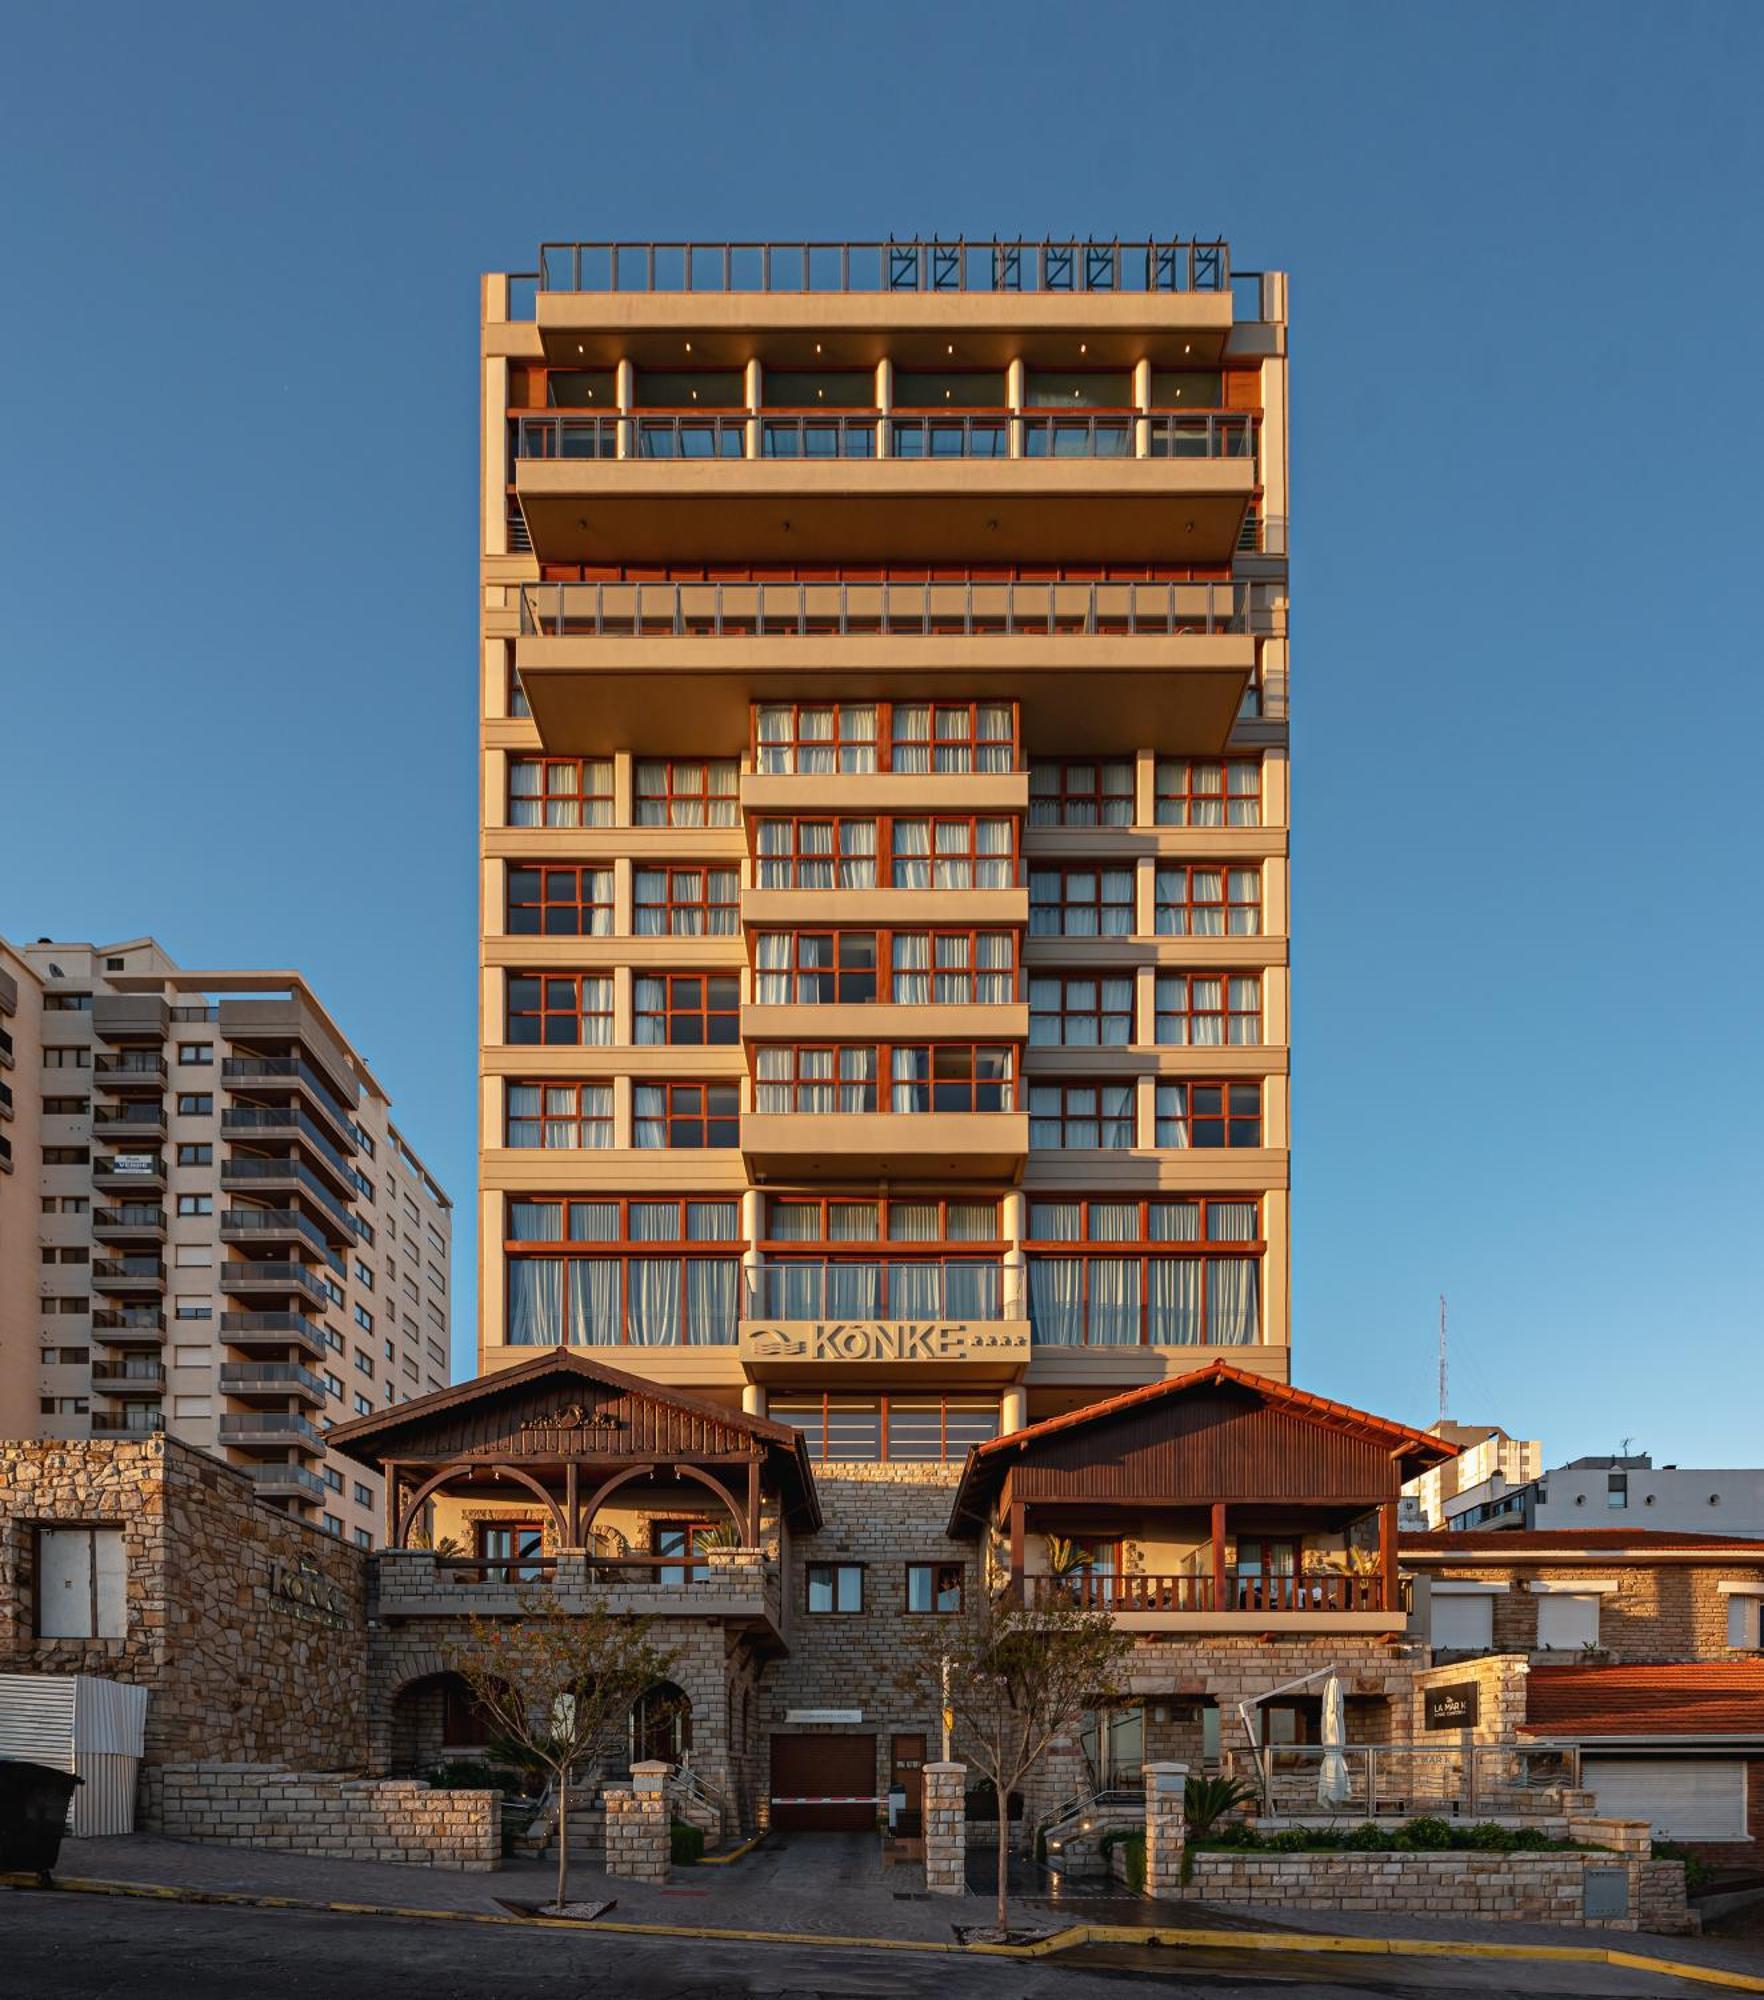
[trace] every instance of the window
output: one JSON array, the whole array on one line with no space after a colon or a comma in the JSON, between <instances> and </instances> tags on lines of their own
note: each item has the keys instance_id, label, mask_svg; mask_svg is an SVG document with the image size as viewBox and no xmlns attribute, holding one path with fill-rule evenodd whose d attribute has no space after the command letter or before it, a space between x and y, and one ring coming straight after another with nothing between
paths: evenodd
<instances>
[{"instance_id":1,"label":"window","mask_svg":"<svg viewBox=\"0 0 1764 2000\"><path fill-rule=\"evenodd\" d=\"M1009 888L1016 882L1016 820L1002 817L973 819L896 818L890 823L892 887L902 889L936 889Z\"/></svg>"},{"instance_id":2,"label":"window","mask_svg":"<svg viewBox=\"0 0 1764 2000\"><path fill-rule=\"evenodd\" d=\"M638 1148L695 1149L736 1147L739 1137L739 1088L736 1083L637 1083L634 1093L634 1139Z\"/></svg>"},{"instance_id":3,"label":"window","mask_svg":"<svg viewBox=\"0 0 1764 2000\"><path fill-rule=\"evenodd\" d=\"M518 718L531 716L530 704L515 664L513 645L505 645L504 650L506 662L506 701L508 716Z\"/></svg>"},{"instance_id":4,"label":"window","mask_svg":"<svg viewBox=\"0 0 1764 2000\"><path fill-rule=\"evenodd\" d=\"M895 1047L892 1051L890 1109L896 1113L941 1112L1008 1112L1014 1109L1014 1052L1009 1046L968 1046L955 1043Z\"/></svg>"},{"instance_id":5,"label":"window","mask_svg":"<svg viewBox=\"0 0 1764 2000\"><path fill-rule=\"evenodd\" d=\"M84 1165L89 1162L90 1148L82 1146L43 1146L41 1153L42 1163L47 1166L61 1166Z\"/></svg>"},{"instance_id":6,"label":"window","mask_svg":"<svg viewBox=\"0 0 1764 2000\"><path fill-rule=\"evenodd\" d=\"M735 868L666 867L639 867L634 874L634 930L636 935L735 935L738 931L739 870Z\"/></svg>"},{"instance_id":7,"label":"window","mask_svg":"<svg viewBox=\"0 0 1764 2000\"><path fill-rule=\"evenodd\" d=\"M44 1097L41 1106L43 1116L77 1117L84 1115L89 1108L88 1099L81 1097ZM158 1115L156 1111L153 1118L143 1122L157 1122Z\"/></svg>"},{"instance_id":8,"label":"window","mask_svg":"<svg viewBox=\"0 0 1764 2000\"><path fill-rule=\"evenodd\" d=\"M1264 1249L1256 1199L1211 1196L1186 1198L1031 1200L1029 1207L1027 1250L1032 1338L1040 1345L1246 1345L1259 1340L1259 1259Z\"/></svg>"},{"instance_id":9,"label":"window","mask_svg":"<svg viewBox=\"0 0 1764 2000\"><path fill-rule=\"evenodd\" d=\"M877 740L878 713L875 704L811 705L763 704L755 712L756 771L769 774L871 773L878 769Z\"/></svg>"},{"instance_id":10,"label":"window","mask_svg":"<svg viewBox=\"0 0 1764 2000\"><path fill-rule=\"evenodd\" d=\"M889 935L892 1001L896 1004L1010 1004L1016 996L1016 940L1014 932L897 932Z\"/></svg>"},{"instance_id":11,"label":"window","mask_svg":"<svg viewBox=\"0 0 1764 2000\"><path fill-rule=\"evenodd\" d=\"M507 1337L513 1345L732 1345L736 1336L742 1240L737 1200L629 1198L596 1200L518 1199L508 1203Z\"/></svg>"},{"instance_id":12,"label":"window","mask_svg":"<svg viewBox=\"0 0 1764 2000\"><path fill-rule=\"evenodd\" d=\"M855 1564L812 1563L807 1565L806 1609L811 1614L858 1614L863 1610L863 1566Z\"/></svg>"},{"instance_id":13,"label":"window","mask_svg":"<svg viewBox=\"0 0 1764 2000\"><path fill-rule=\"evenodd\" d=\"M1131 758L1105 761L1066 761L1033 764L1030 774L1029 825L1074 828L1131 827L1135 819L1135 765Z\"/></svg>"},{"instance_id":14,"label":"window","mask_svg":"<svg viewBox=\"0 0 1764 2000\"><path fill-rule=\"evenodd\" d=\"M1262 980L1258 974L1215 974L1195 975L1159 972L1155 981L1156 1039L1160 1045L1211 1046L1255 1046L1261 1043Z\"/></svg>"},{"instance_id":15,"label":"window","mask_svg":"<svg viewBox=\"0 0 1764 2000\"><path fill-rule=\"evenodd\" d=\"M91 994L74 992L56 993L44 994L41 1004L44 1012L89 1012L91 1008Z\"/></svg>"},{"instance_id":16,"label":"window","mask_svg":"<svg viewBox=\"0 0 1764 2000\"><path fill-rule=\"evenodd\" d=\"M890 763L894 772L952 774L1008 772L1015 768L1015 711L1010 703L895 703L891 708Z\"/></svg>"},{"instance_id":17,"label":"window","mask_svg":"<svg viewBox=\"0 0 1764 2000\"><path fill-rule=\"evenodd\" d=\"M755 942L755 1001L759 1005L814 1004L869 1004L877 999L877 932L760 933Z\"/></svg>"},{"instance_id":18,"label":"window","mask_svg":"<svg viewBox=\"0 0 1764 2000\"><path fill-rule=\"evenodd\" d=\"M512 759L509 768L509 826L518 827L572 828L610 826L613 818L613 765L610 759L545 759Z\"/></svg>"},{"instance_id":19,"label":"window","mask_svg":"<svg viewBox=\"0 0 1764 2000\"><path fill-rule=\"evenodd\" d=\"M737 974L705 975L694 973L637 974L634 979L634 1039L638 1046L735 1046L739 1040L740 983Z\"/></svg>"},{"instance_id":20,"label":"window","mask_svg":"<svg viewBox=\"0 0 1764 2000\"><path fill-rule=\"evenodd\" d=\"M199 1066L212 1065L214 1058L212 1043L180 1043L177 1047L177 1058L180 1065Z\"/></svg>"},{"instance_id":21,"label":"window","mask_svg":"<svg viewBox=\"0 0 1764 2000\"><path fill-rule=\"evenodd\" d=\"M1261 822L1261 766L1258 760L1194 761L1159 759L1155 770L1155 818L1158 825L1199 827L1254 826Z\"/></svg>"},{"instance_id":22,"label":"window","mask_svg":"<svg viewBox=\"0 0 1764 2000\"><path fill-rule=\"evenodd\" d=\"M768 1242L774 1244L821 1243L845 1244L893 1242L984 1244L1001 1244L999 1203L991 1200L949 1199L771 1197L768 1201Z\"/></svg>"},{"instance_id":23,"label":"window","mask_svg":"<svg viewBox=\"0 0 1764 2000\"><path fill-rule=\"evenodd\" d=\"M937 1462L963 1459L969 1448L999 1435L998 1399L958 1395L850 1396L816 1394L771 1397L770 1417L801 1432L811 1458L817 1462Z\"/></svg>"},{"instance_id":24,"label":"window","mask_svg":"<svg viewBox=\"0 0 1764 2000\"><path fill-rule=\"evenodd\" d=\"M210 1268L214 1262L213 1244L205 1243L174 1245L173 1262L175 1268Z\"/></svg>"},{"instance_id":25,"label":"window","mask_svg":"<svg viewBox=\"0 0 1764 2000\"><path fill-rule=\"evenodd\" d=\"M1258 867L1160 866L1156 870L1156 931L1158 935L1222 936L1259 934L1261 927L1261 875Z\"/></svg>"},{"instance_id":26,"label":"window","mask_svg":"<svg viewBox=\"0 0 1764 2000\"><path fill-rule=\"evenodd\" d=\"M180 1216L201 1216L213 1214L213 1197L207 1194L181 1193L176 1196L176 1213Z\"/></svg>"},{"instance_id":27,"label":"window","mask_svg":"<svg viewBox=\"0 0 1764 2000\"><path fill-rule=\"evenodd\" d=\"M1629 1487L1627 1473L1615 1472L1607 1475L1607 1506L1611 1509L1627 1509L1629 1501Z\"/></svg>"},{"instance_id":28,"label":"window","mask_svg":"<svg viewBox=\"0 0 1764 2000\"><path fill-rule=\"evenodd\" d=\"M507 980L508 1012L506 1039L511 1044L579 1045L606 1046L612 1042L613 1008L613 981L610 975L564 974L524 975L510 973Z\"/></svg>"},{"instance_id":29,"label":"window","mask_svg":"<svg viewBox=\"0 0 1764 2000\"><path fill-rule=\"evenodd\" d=\"M359 1302L352 1307L352 1316L356 1324L365 1331L372 1332L374 1324L373 1315L364 1307Z\"/></svg>"},{"instance_id":30,"label":"window","mask_svg":"<svg viewBox=\"0 0 1764 2000\"><path fill-rule=\"evenodd\" d=\"M46 1047L43 1052L43 1066L48 1069L59 1068L84 1069L91 1067L91 1051L85 1048L71 1047Z\"/></svg>"},{"instance_id":31,"label":"window","mask_svg":"<svg viewBox=\"0 0 1764 2000\"><path fill-rule=\"evenodd\" d=\"M326 1512L322 1518L323 1531L339 1539L343 1537L344 1525L340 1517Z\"/></svg>"},{"instance_id":32,"label":"window","mask_svg":"<svg viewBox=\"0 0 1764 2000\"><path fill-rule=\"evenodd\" d=\"M1009 702L945 703L760 704L755 711L755 769L762 773L797 774L871 773L883 768L906 774L1008 772L1016 768L1016 713Z\"/></svg>"},{"instance_id":33,"label":"window","mask_svg":"<svg viewBox=\"0 0 1764 2000\"><path fill-rule=\"evenodd\" d=\"M90 1262L90 1249L83 1246L69 1246L64 1248L44 1247L40 1248L40 1262L45 1265L84 1265Z\"/></svg>"},{"instance_id":34,"label":"window","mask_svg":"<svg viewBox=\"0 0 1764 2000\"><path fill-rule=\"evenodd\" d=\"M374 1495L372 1489L362 1481L355 1481L352 1488L354 1501L358 1506L371 1507L374 1503Z\"/></svg>"},{"instance_id":35,"label":"window","mask_svg":"<svg viewBox=\"0 0 1764 2000\"><path fill-rule=\"evenodd\" d=\"M176 1164L180 1166L204 1166L213 1164L213 1145L207 1142L179 1142L176 1148Z\"/></svg>"},{"instance_id":36,"label":"window","mask_svg":"<svg viewBox=\"0 0 1764 2000\"><path fill-rule=\"evenodd\" d=\"M755 1051L755 1110L763 1114L870 1113L877 1109L877 1049L870 1045L831 1046L762 1046Z\"/></svg>"},{"instance_id":37,"label":"window","mask_svg":"<svg viewBox=\"0 0 1764 2000\"><path fill-rule=\"evenodd\" d=\"M213 1302L205 1297L177 1296L174 1301L174 1318L178 1320L203 1321L213 1319Z\"/></svg>"},{"instance_id":38,"label":"window","mask_svg":"<svg viewBox=\"0 0 1764 2000\"><path fill-rule=\"evenodd\" d=\"M370 1550L374 1544L371 1532L367 1528L357 1527L352 1530L352 1538L355 1545L363 1550Z\"/></svg>"},{"instance_id":39,"label":"window","mask_svg":"<svg viewBox=\"0 0 1764 2000\"><path fill-rule=\"evenodd\" d=\"M738 760L685 761L639 759L634 767L635 823L640 826L703 827L731 827L738 824Z\"/></svg>"},{"instance_id":40,"label":"window","mask_svg":"<svg viewBox=\"0 0 1764 2000\"><path fill-rule=\"evenodd\" d=\"M207 1116L213 1114L214 1104L212 1093L179 1093L176 1098L176 1109L179 1116Z\"/></svg>"},{"instance_id":41,"label":"window","mask_svg":"<svg viewBox=\"0 0 1764 2000\"><path fill-rule=\"evenodd\" d=\"M352 1273L355 1281L365 1289L372 1291L375 1285L374 1275L370 1268L357 1259L352 1261Z\"/></svg>"},{"instance_id":42,"label":"window","mask_svg":"<svg viewBox=\"0 0 1764 2000\"><path fill-rule=\"evenodd\" d=\"M877 823L873 820L847 819L805 820L772 818L755 821L757 865L756 882L760 889L870 889L877 885Z\"/></svg>"},{"instance_id":43,"label":"window","mask_svg":"<svg viewBox=\"0 0 1764 2000\"><path fill-rule=\"evenodd\" d=\"M508 1087L506 1135L509 1147L569 1150L607 1149L613 1146L613 1086L609 1083L510 1083Z\"/></svg>"},{"instance_id":44,"label":"window","mask_svg":"<svg viewBox=\"0 0 1764 2000\"><path fill-rule=\"evenodd\" d=\"M1598 1644L1600 1600L1597 1594L1552 1591L1537 1597L1537 1643L1539 1649L1574 1651Z\"/></svg>"},{"instance_id":45,"label":"window","mask_svg":"<svg viewBox=\"0 0 1764 2000\"><path fill-rule=\"evenodd\" d=\"M1130 865L1103 867L1032 868L1030 874L1030 936L1131 936L1135 929L1135 869Z\"/></svg>"},{"instance_id":46,"label":"window","mask_svg":"<svg viewBox=\"0 0 1764 2000\"><path fill-rule=\"evenodd\" d=\"M126 1558L121 1527L40 1527L36 1530L36 1636L47 1639L125 1638L126 1634Z\"/></svg>"},{"instance_id":47,"label":"window","mask_svg":"<svg viewBox=\"0 0 1764 2000\"><path fill-rule=\"evenodd\" d=\"M1117 974L1032 974L1029 980L1030 1046L1125 1047L1133 1042L1135 981L1133 973Z\"/></svg>"},{"instance_id":48,"label":"window","mask_svg":"<svg viewBox=\"0 0 1764 2000\"><path fill-rule=\"evenodd\" d=\"M373 1405L368 1397L357 1392L353 1397L353 1405L354 1413L359 1416L366 1416L373 1414Z\"/></svg>"},{"instance_id":49,"label":"window","mask_svg":"<svg viewBox=\"0 0 1764 2000\"><path fill-rule=\"evenodd\" d=\"M1438 1651L1485 1652L1493 1649L1493 1594L1489 1592L1459 1593L1443 1591L1436 1582L1430 1597L1430 1643Z\"/></svg>"},{"instance_id":50,"label":"window","mask_svg":"<svg viewBox=\"0 0 1764 2000\"><path fill-rule=\"evenodd\" d=\"M1258 1147L1262 1144L1261 1085L1257 1082L1226 1083L1158 1082L1156 1093L1156 1145L1168 1149Z\"/></svg>"},{"instance_id":51,"label":"window","mask_svg":"<svg viewBox=\"0 0 1764 2000\"><path fill-rule=\"evenodd\" d=\"M906 1566L906 1586L905 1609L910 1614L959 1614L962 1609L963 1585L963 1566L958 1563L911 1563Z\"/></svg>"},{"instance_id":52,"label":"window","mask_svg":"<svg viewBox=\"0 0 1764 2000\"><path fill-rule=\"evenodd\" d=\"M512 866L508 867L506 929L512 935L558 935L609 936L613 930L614 876L611 868Z\"/></svg>"},{"instance_id":53,"label":"window","mask_svg":"<svg viewBox=\"0 0 1764 2000\"><path fill-rule=\"evenodd\" d=\"M1121 1083L1061 1082L1031 1081L1028 1086L1028 1105L1032 1149L1131 1149L1135 1143L1136 1084L1130 1080Z\"/></svg>"}]
</instances>

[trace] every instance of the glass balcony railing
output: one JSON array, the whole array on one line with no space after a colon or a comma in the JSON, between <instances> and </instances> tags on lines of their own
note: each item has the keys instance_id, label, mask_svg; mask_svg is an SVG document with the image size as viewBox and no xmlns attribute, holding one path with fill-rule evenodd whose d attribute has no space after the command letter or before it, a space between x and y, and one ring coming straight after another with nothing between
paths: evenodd
<instances>
[{"instance_id":1,"label":"glass balcony railing","mask_svg":"<svg viewBox=\"0 0 1764 2000\"><path fill-rule=\"evenodd\" d=\"M790 1320L936 1318L992 1321L1002 1317L1003 1271L1000 1260L887 1259L873 1261L818 1259L768 1261L759 1273L755 1311L759 1317Z\"/></svg>"}]
</instances>

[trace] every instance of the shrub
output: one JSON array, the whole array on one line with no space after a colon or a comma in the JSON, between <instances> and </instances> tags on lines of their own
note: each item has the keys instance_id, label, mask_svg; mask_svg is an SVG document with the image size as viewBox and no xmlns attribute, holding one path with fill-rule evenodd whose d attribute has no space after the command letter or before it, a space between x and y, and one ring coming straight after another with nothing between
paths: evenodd
<instances>
[{"instance_id":1,"label":"shrub","mask_svg":"<svg viewBox=\"0 0 1764 2000\"><path fill-rule=\"evenodd\" d=\"M1396 1846L1395 1836L1369 1821L1351 1829L1342 1837L1341 1846L1348 1851L1389 1851Z\"/></svg>"},{"instance_id":2,"label":"shrub","mask_svg":"<svg viewBox=\"0 0 1764 2000\"><path fill-rule=\"evenodd\" d=\"M1115 1847L1122 1850L1126 1886L1134 1893L1143 1893L1146 1879L1146 1836L1143 1830L1113 1829L1101 1836L1099 1847L1106 1863Z\"/></svg>"},{"instance_id":3,"label":"shrub","mask_svg":"<svg viewBox=\"0 0 1764 2000\"><path fill-rule=\"evenodd\" d=\"M1455 1845L1454 1828L1444 1819L1434 1816L1418 1816L1408 1821L1394 1836L1393 1845L1402 1849L1414 1851L1441 1851L1450 1849Z\"/></svg>"},{"instance_id":4,"label":"shrub","mask_svg":"<svg viewBox=\"0 0 1764 2000\"><path fill-rule=\"evenodd\" d=\"M1697 1894L1710 1883L1715 1872L1710 1864L1678 1842L1655 1840L1652 1847L1653 1859L1681 1861L1684 1865L1687 1896Z\"/></svg>"},{"instance_id":5,"label":"shrub","mask_svg":"<svg viewBox=\"0 0 1764 2000\"><path fill-rule=\"evenodd\" d=\"M460 1758L447 1760L436 1765L424 1774L431 1787L442 1790L494 1789L511 1796L520 1796L526 1788L521 1774L480 1760Z\"/></svg>"},{"instance_id":6,"label":"shrub","mask_svg":"<svg viewBox=\"0 0 1764 2000\"><path fill-rule=\"evenodd\" d=\"M676 1820L670 1820L670 1859L674 1865L692 1865L702 1860L706 1839L702 1828Z\"/></svg>"},{"instance_id":7,"label":"shrub","mask_svg":"<svg viewBox=\"0 0 1764 2000\"><path fill-rule=\"evenodd\" d=\"M1533 1826L1510 1831L1505 1844L1510 1851L1533 1851L1558 1849L1568 1844ZM1470 1833L1476 1834L1480 1829L1471 1828ZM1509 1830L1497 1829L1503 1833Z\"/></svg>"},{"instance_id":8,"label":"shrub","mask_svg":"<svg viewBox=\"0 0 1764 2000\"><path fill-rule=\"evenodd\" d=\"M1264 1844L1264 1837L1256 1826L1246 1821L1236 1821L1218 1827L1204 1839L1190 1844L1216 1849L1260 1849Z\"/></svg>"},{"instance_id":9,"label":"shrub","mask_svg":"<svg viewBox=\"0 0 1764 2000\"><path fill-rule=\"evenodd\" d=\"M1516 1831L1491 1822L1482 1822L1454 1829L1453 1845L1472 1850L1500 1852L1514 1851L1518 1837Z\"/></svg>"},{"instance_id":10,"label":"shrub","mask_svg":"<svg viewBox=\"0 0 1764 2000\"><path fill-rule=\"evenodd\" d=\"M1263 1837L1259 1843L1266 1851L1276 1853L1294 1853L1312 1850L1322 1844L1315 1830L1300 1828L1287 1828Z\"/></svg>"}]
</instances>

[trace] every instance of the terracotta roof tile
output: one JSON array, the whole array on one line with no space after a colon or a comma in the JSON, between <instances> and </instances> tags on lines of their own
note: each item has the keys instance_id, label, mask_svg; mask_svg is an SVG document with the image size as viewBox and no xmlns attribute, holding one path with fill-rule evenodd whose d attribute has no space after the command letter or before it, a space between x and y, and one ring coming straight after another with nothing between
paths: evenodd
<instances>
[{"instance_id":1,"label":"terracotta roof tile","mask_svg":"<svg viewBox=\"0 0 1764 2000\"><path fill-rule=\"evenodd\" d=\"M1749 1553L1764 1562L1764 1539L1705 1533L1604 1527L1600 1528L1529 1529L1403 1532L1399 1541L1404 1554L1504 1554L1516 1561L1537 1559L1539 1550L1585 1550L1590 1551L1709 1548Z\"/></svg>"},{"instance_id":2,"label":"terracotta roof tile","mask_svg":"<svg viewBox=\"0 0 1764 2000\"><path fill-rule=\"evenodd\" d=\"M1757 1735L1764 1750L1764 1662L1713 1662L1654 1665L1535 1666L1527 1676L1527 1733L1573 1737Z\"/></svg>"}]
</instances>

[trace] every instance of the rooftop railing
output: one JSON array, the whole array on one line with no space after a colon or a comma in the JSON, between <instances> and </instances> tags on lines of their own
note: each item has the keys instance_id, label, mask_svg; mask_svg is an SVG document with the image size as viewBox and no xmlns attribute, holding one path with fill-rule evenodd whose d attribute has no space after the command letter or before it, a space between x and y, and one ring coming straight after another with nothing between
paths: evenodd
<instances>
[{"instance_id":1,"label":"rooftop railing","mask_svg":"<svg viewBox=\"0 0 1764 2000\"><path fill-rule=\"evenodd\" d=\"M816 293L954 292L1015 293L1223 292L1231 286L1230 250L1224 241L934 238L860 242L547 242L539 246L537 288L545 292Z\"/></svg>"},{"instance_id":2,"label":"rooftop railing","mask_svg":"<svg viewBox=\"0 0 1764 2000\"><path fill-rule=\"evenodd\" d=\"M781 583L565 582L521 585L519 626L524 635L546 637L758 637L831 634L1182 635L1254 631L1258 585L1234 579L1193 581L1012 581Z\"/></svg>"}]
</instances>

